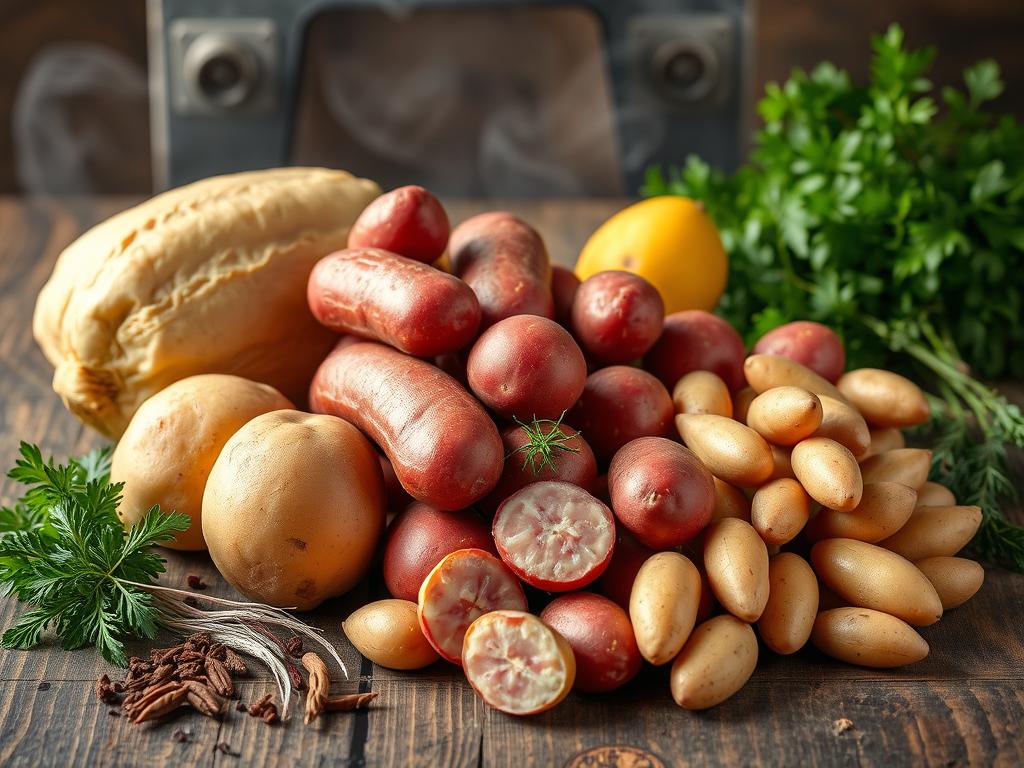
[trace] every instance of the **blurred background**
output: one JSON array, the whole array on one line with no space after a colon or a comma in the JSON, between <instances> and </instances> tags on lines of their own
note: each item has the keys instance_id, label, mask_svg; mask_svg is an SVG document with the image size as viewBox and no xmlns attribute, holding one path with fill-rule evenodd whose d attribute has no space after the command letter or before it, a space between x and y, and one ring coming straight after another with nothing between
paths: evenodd
<instances>
[{"instance_id":1,"label":"blurred background","mask_svg":"<svg viewBox=\"0 0 1024 768\"><path fill-rule=\"evenodd\" d=\"M756 119L754 108L766 82L784 79L792 69L830 60L863 79L870 56L869 37L895 20L904 26L910 46L935 45L939 51L932 77L937 84L960 84L961 71L979 58L997 59L1007 88L996 107L1024 118L1023 2L1019 0L759 0L532 2L474 2L470 0L351 2L337 0L111 0L0 0L0 194L146 193L217 172L289 163L336 165L376 179L386 186L418 182L447 195L635 195L643 169L651 162L677 162L693 151L724 167L738 163Z\"/></svg>"}]
</instances>

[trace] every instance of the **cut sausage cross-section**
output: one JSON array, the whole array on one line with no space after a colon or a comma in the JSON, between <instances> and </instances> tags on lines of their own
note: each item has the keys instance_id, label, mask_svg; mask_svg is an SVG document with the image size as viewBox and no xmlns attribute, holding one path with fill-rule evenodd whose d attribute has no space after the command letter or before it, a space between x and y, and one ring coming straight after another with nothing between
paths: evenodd
<instances>
[{"instance_id":1,"label":"cut sausage cross-section","mask_svg":"<svg viewBox=\"0 0 1024 768\"><path fill-rule=\"evenodd\" d=\"M463 667L469 682L487 704L506 713L516 715L530 715L549 709L565 698L575 679L575 658L566 640L535 616L520 611L502 610L489 613L476 620L466 632L463 653Z\"/></svg>"},{"instance_id":2,"label":"cut sausage cross-section","mask_svg":"<svg viewBox=\"0 0 1024 768\"><path fill-rule=\"evenodd\" d=\"M441 560L427 576L420 587L418 602L418 614L421 628L426 639L444 658L457 664L461 663L463 638L468 627L481 615L499 609L527 610L527 601L519 581L499 559L482 550L469 548L455 551Z\"/></svg>"},{"instance_id":3,"label":"cut sausage cross-section","mask_svg":"<svg viewBox=\"0 0 1024 768\"><path fill-rule=\"evenodd\" d=\"M601 575L609 563L615 542L614 518L606 505L579 487L559 481L544 481L530 484L505 500L494 518L492 530L498 551L502 559L519 578L532 586L551 591L567 591L583 587Z\"/></svg>"}]
</instances>

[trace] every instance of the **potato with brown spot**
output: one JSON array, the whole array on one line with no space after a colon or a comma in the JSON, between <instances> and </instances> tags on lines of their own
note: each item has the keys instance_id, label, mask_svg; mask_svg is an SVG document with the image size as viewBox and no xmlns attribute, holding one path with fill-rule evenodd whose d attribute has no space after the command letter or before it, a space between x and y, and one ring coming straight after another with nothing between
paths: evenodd
<instances>
[{"instance_id":1,"label":"potato with brown spot","mask_svg":"<svg viewBox=\"0 0 1024 768\"><path fill-rule=\"evenodd\" d=\"M227 441L210 474L203 499L203 530L214 564L229 583L247 597L276 606L310 610L327 598L347 592L365 575L384 528L384 489L380 464L370 443L353 425L337 417L279 410L254 418Z\"/></svg>"},{"instance_id":2,"label":"potato with brown spot","mask_svg":"<svg viewBox=\"0 0 1024 768\"><path fill-rule=\"evenodd\" d=\"M165 545L172 549L189 550L206 550L201 521L203 493L212 467L228 439L254 417L272 411L293 407L290 401L272 387L236 376L221 374L202 374L177 381L146 400L134 414L112 456L111 481L126 483L117 513L126 526L139 522L154 505L190 516L192 525Z\"/></svg>"}]
</instances>

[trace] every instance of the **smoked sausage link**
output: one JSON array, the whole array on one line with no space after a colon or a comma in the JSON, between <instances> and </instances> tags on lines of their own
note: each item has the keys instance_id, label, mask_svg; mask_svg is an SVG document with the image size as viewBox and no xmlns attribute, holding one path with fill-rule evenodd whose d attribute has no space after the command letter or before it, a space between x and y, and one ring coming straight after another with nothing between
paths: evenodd
<instances>
[{"instance_id":1,"label":"smoked sausage link","mask_svg":"<svg viewBox=\"0 0 1024 768\"><path fill-rule=\"evenodd\" d=\"M474 338L480 323L480 306L472 288L457 278L423 263L377 248L355 248L335 252L321 259L311 272L307 292L309 305L318 322L337 332L353 334L382 341L413 356L430 357L458 350L469 344Z\"/></svg>"},{"instance_id":2,"label":"smoked sausage link","mask_svg":"<svg viewBox=\"0 0 1024 768\"><path fill-rule=\"evenodd\" d=\"M554 303L551 290L551 267L548 254L540 235L528 224L512 214L504 212L489 212L472 217L455 228L448 243L452 273L465 281L475 292L482 310L481 331L501 320L514 315L529 314L554 319Z\"/></svg>"},{"instance_id":3,"label":"smoked sausage link","mask_svg":"<svg viewBox=\"0 0 1024 768\"><path fill-rule=\"evenodd\" d=\"M392 464L402 486L413 498L443 510L462 510L485 496L497 483L504 465L503 444L495 425L478 401L451 377L430 364L378 343L364 342L333 350L320 366L310 386L310 408L316 413L332 414L349 420L380 446Z\"/></svg>"}]
</instances>

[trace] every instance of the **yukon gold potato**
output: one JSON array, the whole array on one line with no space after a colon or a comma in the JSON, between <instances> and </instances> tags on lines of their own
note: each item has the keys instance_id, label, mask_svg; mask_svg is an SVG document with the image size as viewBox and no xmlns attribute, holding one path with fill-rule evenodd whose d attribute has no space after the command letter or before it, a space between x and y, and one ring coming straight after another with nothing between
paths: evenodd
<instances>
[{"instance_id":1,"label":"yukon gold potato","mask_svg":"<svg viewBox=\"0 0 1024 768\"><path fill-rule=\"evenodd\" d=\"M438 660L439 656L423 635L417 615L417 603L399 599L384 599L366 604L351 614L342 624L342 630L358 652L377 665L396 670L410 670L425 667Z\"/></svg>"},{"instance_id":2,"label":"yukon gold potato","mask_svg":"<svg viewBox=\"0 0 1024 768\"><path fill-rule=\"evenodd\" d=\"M708 414L679 414L674 418L677 428L684 442L714 475L735 485L758 486L772 474L773 464L771 450L768 444L758 433L746 426L726 417Z\"/></svg>"},{"instance_id":3,"label":"yukon gold potato","mask_svg":"<svg viewBox=\"0 0 1024 768\"><path fill-rule=\"evenodd\" d=\"M898 428L891 427L887 428L870 429L869 433L870 439L868 449L857 458L862 462L872 456L907 447L904 433Z\"/></svg>"},{"instance_id":4,"label":"yukon gold potato","mask_svg":"<svg viewBox=\"0 0 1024 768\"><path fill-rule=\"evenodd\" d=\"M861 501L863 486L861 470L850 450L841 444L828 438L814 437L800 442L792 449L791 460L794 474L811 498L828 508L844 511L853 510Z\"/></svg>"},{"instance_id":5,"label":"yukon gold potato","mask_svg":"<svg viewBox=\"0 0 1024 768\"><path fill-rule=\"evenodd\" d=\"M770 445L772 455L773 465L772 472L767 481L772 481L784 478L796 479L792 466L791 453L791 449L782 447L775 445Z\"/></svg>"},{"instance_id":6,"label":"yukon gold potato","mask_svg":"<svg viewBox=\"0 0 1024 768\"><path fill-rule=\"evenodd\" d=\"M953 493L945 486L939 483L931 481L927 481L918 489L917 496L917 506L953 506L957 505L957 501Z\"/></svg>"},{"instance_id":7,"label":"yukon gold potato","mask_svg":"<svg viewBox=\"0 0 1024 768\"><path fill-rule=\"evenodd\" d=\"M751 523L766 544L781 545L791 541L804 527L810 515L810 499L798 481L788 478L782 478L765 484L755 492L751 501Z\"/></svg>"},{"instance_id":8,"label":"yukon gold potato","mask_svg":"<svg viewBox=\"0 0 1024 768\"><path fill-rule=\"evenodd\" d=\"M871 445L871 436L866 422L863 417L856 409L844 402L826 395L818 395L822 410L822 421L813 436L833 439L848 448L854 456L859 458L867 452Z\"/></svg>"},{"instance_id":9,"label":"yukon gold potato","mask_svg":"<svg viewBox=\"0 0 1024 768\"><path fill-rule=\"evenodd\" d=\"M734 486L714 476L715 504L712 514L711 523L723 518L738 518L750 522L751 505L750 501L742 491Z\"/></svg>"},{"instance_id":10,"label":"yukon gold potato","mask_svg":"<svg viewBox=\"0 0 1024 768\"><path fill-rule=\"evenodd\" d=\"M732 417L741 423L746 424L748 410L751 402L756 398L758 393L751 386L746 386L738 391L732 398L733 408L733 412Z\"/></svg>"},{"instance_id":11,"label":"yukon gold potato","mask_svg":"<svg viewBox=\"0 0 1024 768\"><path fill-rule=\"evenodd\" d=\"M898 532L878 544L913 561L938 556L953 556L968 544L977 532L982 520L981 509L976 506L918 506L905 524Z\"/></svg>"},{"instance_id":12,"label":"yukon gold potato","mask_svg":"<svg viewBox=\"0 0 1024 768\"><path fill-rule=\"evenodd\" d=\"M665 664L674 658L689 636L694 626L701 595L701 578L698 570L688 558L675 552L661 552L649 558L641 567L634 581L629 601L629 616L641 655L653 665Z\"/></svg>"},{"instance_id":13,"label":"yukon gold potato","mask_svg":"<svg viewBox=\"0 0 1024 768\"><path fill-rule=\"evenodd\" d=\"M351 424L337 417L280 410L255 417L228 440L212 468L203 499L203 532L214 564L231 585L249 598L275 606L310 610L327 598L348 592L366 573L384 528L384 497L382 473L377 456L369 441Z\"/></svg>"},{"instance_id":14,"label":"yukon gold potato","mask_svg":"<svg viewBox=\"0 0 1024 768\"><path fill-rule=\"evenodd\" d=\"M719 615L697 626L676 659L671 670L671 690L673 698L680 707L689 710L700 710L715 706L729 698L743 687L755 670L758 654L757 639L750 625L730 615Z\"/></svg>"},{"instance_id":15,"label":"yukon gold potato","mask_svg":"<svg viewBox=\"0 0 1024 768\"><path fill-rule=\"evenodd\" d=\"M769 595L769 560L766 545L757 532L748 522L734 518L725 518L711 525L705 535L704 564L713 593L723 607L735 616L747 622L755 622L762 614Z\"/></svg>"},{"instance_id":16,"label":"yukon gold potato","mask_svg":"<svg viewBox=\"0 0 1024 768\"><path fill-rule=\"evenodd\" d=\"M810 520L805 530L808 538L813 541L829 538L849 538L872 543L876 543L895 533L907 522L914 510L917 494L913 489L898 483L886 482L864 483L861 503L851 511L845 512L824 508Z\"/></svg>"},{"instance_id":17,"label":"yukon gold potato","mask_svg":"<svg viewBox=\"0 0 1024 768\"><path fill-rule=\"evenodd\" d=\"M820 541L811 548L811 559L816 573L826 585L855 606L875 609L897 617L915 626L926 626L938 621L942 614L941 600L931 583L912 562L881 547L852 539L837 538Z\"/></svg>"},{"instance_id":18,"label":"yukon gold potato","mask_svg":"<svg viewBox=\"0 0 1024 768\"><path fill-rule=\"evenodd\" d=\"M203 374L178 380L145 401L134 414L112 456L111 481L126 483L117 514L126 526L139 522L153 505L190 516L191 526L165 545L175 550L205 550L201 518L203 494L210 471L227 440L248 421L267 412L294 407L273 387L236 376L220 374Z\"/></svg>"},{"instance_id":19,"label":"yukon gold potato","mask_svg":"<svg viewBox=\"0 0 1024 768\"><path fill-rule=\"evenodd\" d=\"M733 414L732 402L728 387L720 377L711 371L697 370L684 375L674 386L672 397L677 413L712 414L731 418Z\"/></svg>"},{"instance_id":20,"label":"yukon gold potato","mask_svg":"<svg viewBox=\"0 0 1024 768\"><path fill-rule=\"evenodd\" d=\"M847 398L831 383L810 369L788 358L776 355L752 354L744 361L744 373L749 386L759 394L776 387L789 386L799 387L818 395L826 395L847 403Z\"/></svg>"},{"instance_id":21,"label":"yukon gold potato","mask_svg":"<svg viewBox=\"0 0 1024 768\"><path fill-rule=\"evenodd\" d=\"M770 443L780 446L791 446L813 434L822 422L822 406L818 396L800 387L783 386L771 389L757 396L750 404L747 414L746 423Z\"/></svg>"},{"instance_id":22,"label":"yukon gold potato","mask_svg":"<svg viewBox=\"0 0 1024 768\"><path fill-rule=\"evenodd\" d=\"M769 566L769 598L764 610L757 623L758 632L765 645L777 653L787 655L796 652L806 644L810 636L818 609L819 594L816 576L806 560L793 552L783 552L772 557Z\"/></svg>"},{"instance_id":23,"label":"yukon gold potato","mask_svg":"<svg viewBox=\"0 0 1024 768\"><path fill-rule=\"evenodd\" d=\"M898 374L886 370L871 368L864 368L845 372L837 383L838 389L851 404L858 409L872 427L891 427L902 428L924 423L930 418L930 407L922 390L910 380Z\"/></svg>"},{"instance_id":24,"label":"yukon gold potato","mask_svg":"<svg viewBox=\"0 0 1024 768\"><path fill-rule=\"evenodd\" d=\"M851 664L874 668L893 668L920 661L928 655L929 649L927 642L907 623L891 615L871 609L858 607L844 607L822 611L815 621L811 637L813 644L822 652L834 658Z\"/></svg>"},{"instance_id":25,"label":"yukon gold potato","mask_svg":"<svg viewBox=\"0 0 1024 768\"><path fill-rule=\"evenodd\" d=\"M983 584L985 574L984 569L980 564L970 559L947 556L936 556L917 561L915 564L934 586L942 602L944 611L955 608L963 604L976 594Z\"/></svg>"},{"instance_id":26,"label":"yukon gold potato","mask_svg":"<svg viewBox=\"0 0 1024 768\"><path fill-rule=\"evenodd\" d=\"M932 453L930 450L915 448L900 448L873 455L861 463L860 469L864 482L896 482L915 489L920 488L926 481L930 470Z\"/></svg>"}]
</instances>

